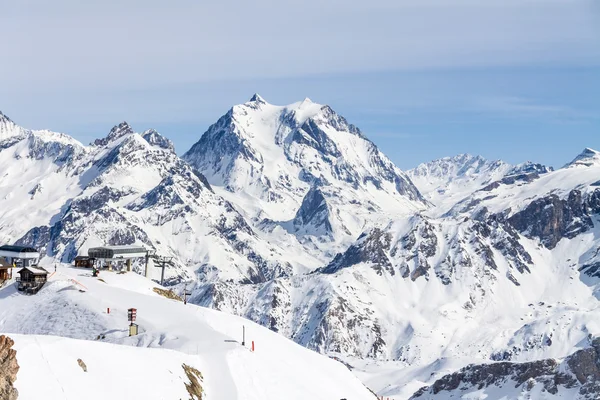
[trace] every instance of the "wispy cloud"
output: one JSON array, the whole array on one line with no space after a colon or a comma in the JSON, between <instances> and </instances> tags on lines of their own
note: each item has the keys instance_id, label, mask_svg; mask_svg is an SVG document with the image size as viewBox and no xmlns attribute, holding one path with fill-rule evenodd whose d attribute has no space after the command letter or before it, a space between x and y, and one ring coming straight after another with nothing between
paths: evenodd
<instances>
[{"instance_id":1,"label":"wispy cloud","mask_svg":"<svg viewBox=\"0 0 600 400\"><path fill-rule=\"evenodd\" d=\"M367 136L374 138L399 139L404 139L423 138L428 136L424 134L415 134L399 132L389 131L379 131L381 132L376 131L374 132L370 131Z\"/></svg>"},{"instance_id":2,"label":"wispy cloud","mask_svg":"<svg viewBox=\"0 0 600 400\"><path fill-rule=\"evenodd\" d=\"M278 0L259 0L250 2L241 0L204 1L108 0L97 2L74 0L4 2L0 15L0 29L5 57L0 67L4 90L55 90L107 88L131 88L174 83L269 77L305 76L309 74L388 70L393 69L453 68L481 66L534 65L553 63L575 65L600 63L600 38L597 25L597 9L590 8L588 1L534 0L455 0L451 2L436 0L343 0L303 0L302 5Z\"/></svg>"},{"instance_id":3,"label":"wispy cloud","mask_svg":"<svg viewBox=\"0 0 600 400\"><path fill-rule=\"evenodd\" d=\"M473 111L510 117L527 118L541 118L561 120L575 120L593 118L597 118L597 115L583 110L576 109L570 106L544 103L527 98L512 96L495 96L493 97L484 97L476 99L471 106Z\"/></svg>"}]
</instances>

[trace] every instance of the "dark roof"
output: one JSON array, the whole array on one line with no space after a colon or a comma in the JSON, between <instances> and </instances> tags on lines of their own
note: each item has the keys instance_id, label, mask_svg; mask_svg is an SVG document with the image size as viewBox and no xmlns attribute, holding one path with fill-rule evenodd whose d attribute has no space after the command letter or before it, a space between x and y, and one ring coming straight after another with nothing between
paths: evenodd
<instances>
[{"instance_id":1,"label":"dark roof","mask_svg":"<svg viewBox=\"0 0 600 400\"><path fill-rule=\"evenodd\" d=\"M28 252L26 253L33 252L37 252L37 250L31 247L22 246L10 245L4 245L0 246L0 251L21 252Z\"/></svg>"},{"instance_id":2,"label":"dark roof","mask_svg":"<svg viewBox=\"0 0 600 400\"><path fill-rule=\"evenodd\" d=\"M138 253L147 254L147 249L142 246L130 245L124 245L122 246L108 246L92 248L88 249L88 254L90 257L102 259L105 258L109 259L112 258L118 258L120 257L127 258L127 255L132 254L140 254Z\"/></svg>"},{"instance_id":3,"label":"dark roof","mask_svg":"<svg viewBox=\"0 0 600 400\"><path fill-rule=\"evenodd\" d=\"M75 260L86 260L93 259L93 257L85 256L77 256L76 255Z\"/></svg>"},{"instance_id":4,"label":"dark roof","mask_svg":"<svg viewBox=\"0 0 600 400\"><path fill-rule=\"evenodd\" d=\"M48 271L41 267L23 267L19 272L19 274L26 270L28 271L34 275L47 275L48 273Z\"/></svg>"}]
</instances>

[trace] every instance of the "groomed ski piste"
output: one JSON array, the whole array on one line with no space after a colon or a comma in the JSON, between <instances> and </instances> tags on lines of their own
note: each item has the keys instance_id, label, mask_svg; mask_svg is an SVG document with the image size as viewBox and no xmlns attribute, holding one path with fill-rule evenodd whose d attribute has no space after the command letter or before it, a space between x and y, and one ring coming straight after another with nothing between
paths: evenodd
<instances>
[{"instance_id":1,"label":"groomed ski piste","mask_svg":"<svg viewBox=\"0 0 600 400\"><path fill-rule=\"evenodd\" d=\"M372 400L376 397L341 363L304 348L278 334L242 318L164 297L154 292L159 285L137 274L102 271L99 277L92 277L91 271L59 264L55 273L52 265L45 266L52 274L38 295L23 295L11 284L0 289L0 332L14 339L17 360L20 367L15 385L19 392L19 399L29 400L42 399L191 399L186 387L190 382L183 365L193 367L201 373L202 400L307 400ZM127 308L137 308L138 336L129 336ZM241 345L243 326L246 334L245 346ZM79 358L86 365L87 373L78 363ZM256 351L251 351L253 341Z\"/></svg>"}]
</instances>

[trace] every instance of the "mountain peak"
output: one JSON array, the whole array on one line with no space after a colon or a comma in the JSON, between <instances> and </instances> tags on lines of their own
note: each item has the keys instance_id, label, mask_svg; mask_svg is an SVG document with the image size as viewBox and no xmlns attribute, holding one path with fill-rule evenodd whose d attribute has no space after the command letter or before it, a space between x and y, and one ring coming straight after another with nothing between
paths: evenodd
<instances>
[{"instance_id":1,"label":"mountain peak","mask_svg":"<svg viewBox=\"0 0 600 400\"><path fill-rule=\"evenodd\" d=\"M130 125L125 121L123 121L117 125L112 128L109 133L105 138L101 139L96 139L93 144L97 146L104 146L111 142L120 138L126 135L133 134L134 132Z\"/></svg>"},{"instance_id":2,"label":"mountain peak","mask_svg":"<svg viewBox=\"0 0 600 400\"><path fill-rule=\"evenodd\" d=\"M267 103L258 93L255 93L251 98L249 101L250 102L255 102L264 104L268 104Z\"/></svg>"},{"instance_id":3,"label":"mountain peak","mask_svg":"<svg viewBox=\"0 0 600 400\"><path fill-rule=\"evenodd\" d=\"M301 107L307 105L311 105L315 103L310 99L311 98L306 97L305 97L300 104Z\"/></svg>"},{"instance_id":4,"label":"mountain peak","mask_svg":"<svg viewBox=\"0 0 600 400\"><path fill-rule=\"evenodd\" d=\"M25 132L25 130L19 126L14 123L9 117L0 111L0 141L11 137L19 136Z\"/></svg>"},{"instance_id":5,"label":"mountain peak","mask_svg":"<svg viewBox=\"0 0 600 400\"><path fill-rule=\"evenodd\" d=\"M154 146L159 147L163 149L168 150L174 153L175 151L174 145L172 141L165 137L160 134L160 133L153 129L149 129L142 133L142 137L150 144Z\"/></svg>"},{"instance_id":6,"label":"mountain peak","mask_svg":"<svg viewBox=\"0 0 600 400\"><path fill-rule=\"evenodd\" d=\"M595 150L591 148L585 148L582 152L569 163L564 167L566 168L576 166L585 166L600 165L600 152Z\"/></svg>"}]
</instances>

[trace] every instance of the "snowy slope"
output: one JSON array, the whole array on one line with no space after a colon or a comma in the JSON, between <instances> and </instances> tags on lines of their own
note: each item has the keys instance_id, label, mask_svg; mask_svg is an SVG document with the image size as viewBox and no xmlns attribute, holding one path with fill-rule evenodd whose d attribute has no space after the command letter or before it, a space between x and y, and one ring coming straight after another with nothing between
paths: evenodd
<instances>
[{"instance_id":1,"label":"snowy slope","mask_svg":"<svg viewBox=\"0 0 600 400\"><path fill-rule=\"evenodd\" d=\"M575 163L532 179L502 179L471 194L440 219L422 216L396 222L382 230L375 229L364 235L322 270L338 280L346 316L362 309L361 325L377 323L380 327L382 341L367 339L384 350L382 359L395 359L391 366L380 362L356 362L359 376L382 394L407 399L418 387L469 363L511 360L522 362L547 358L563 358L579 348L589 335L599 335L600 261L600 190L598 186L600 174L594 153L586 149Z\"/></svg>"},{"instance_id":2,"label":"snowy slope","mask_svg":"<svg viewBox=\"0 0 600 400\"><path fill-rule=\"evenodd\" d=\"M600 335L599 317L600 239L600 171L594 163L587 163L541 174L507 175L470 194L450 212L438 217L419 215L396 219L393 223L368 230L350 246L313 274L279 279L255 287L228 285L210 288L222 294L223 301L209 302L201 291L193 301L243 315L290 337L297 342L321 352L337 354L356 369L358 375L383 395L405 400L422 386L467 364L506 360L522 362L547 358L562 358L572 353L590 335Z\"/></svg>"},{"instance_id":3,"label":"snowy slope","mask_svg":"<svg viewBox=\"0 0 600 400\"><path fill-rule=\"evenodd\" d=\"M207 370L198 357L168 350L123 346L51 336L9 334L15 342L14 348L17 352L17 360L20 366L15 385L19 393L19 399L88 399L92 400L137 398L152 399L179 399L190 398L185 386L190 380L185 373L183 365L190 365L201 371ZM80 358L85 364L88 372L84 372L77 362ZM210 396L211 390L208 383L203 383L206 395Z\"/></svg>"},{"instance_id":4,"label":"snowy slope","mask_svg":"<svg viewBox=\"0 0 600 400\"><path fill-rule=\"evenodd\" d=\"M374 399L373 395L342 364L305 349L275 333L241 318L163 298L152 291L156 285L146 279L130 273L125 275L103 272L100 280L81 270L60 267L36 296L21 295L12 285L0 290L0 332L15 336L18 363L22 366L16 380L23 399L38 399L42 386L50 399L109 398L123 399L135 391L137 397L159 399L185 397L183 362L202 372L207 399L245 400L293 399ZM140 335L128 338L126 312L129 307L137 307ZM86 363L89 372L85 375L76 363L78 357ZM240 345L242 326L246 327L247 346ZM109 380L112 385L102 385L114 374L122 377ZM251 341L255 342L256 352L249 351ZM32 385L35 376L39 385ZM56 335L42 337L29 335ZM54 336L73 338L69 340Z\"/></svg>"}]
</instances>

